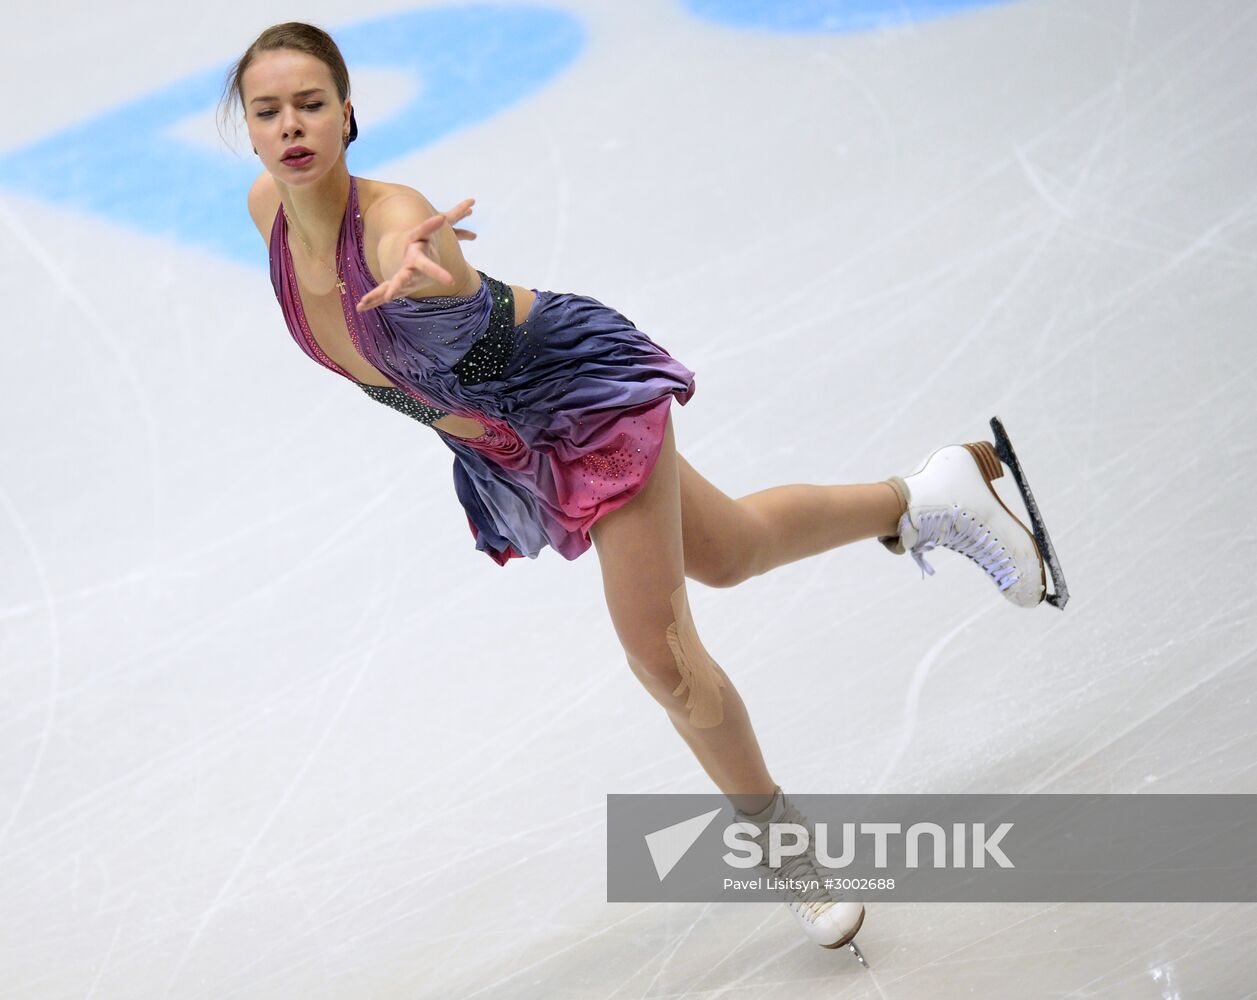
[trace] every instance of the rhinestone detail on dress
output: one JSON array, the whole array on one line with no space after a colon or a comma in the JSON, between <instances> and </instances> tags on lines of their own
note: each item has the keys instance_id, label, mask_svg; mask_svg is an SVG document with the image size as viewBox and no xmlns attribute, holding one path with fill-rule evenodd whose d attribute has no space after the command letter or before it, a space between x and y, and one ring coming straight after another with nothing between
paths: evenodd
<instances>
[{"instance_id":1,"label":"rhinestone detail on dress","mask_svg":"<svg viewBox=\"0 0 1257 1000\"><path fill-rule=\"evenodd\" d=\"M478 385L499 378L507 367L515 348L514 298L511 286L478 271L483 282L487 283L492 297L492 306L487 328L462 358L451 368L462 386Z\"/></svg>"},{"instance_id":2,"label":"rhinestone detail on dress","mask_svg":"<svg viewBox=\"0 0 1257 1000\"><path fill-rule=\"evenodd\" d=\"M430 425L448 414L448 412L423 403L396 387L359 383L364 392L371 398L400 412L426 425Z\"/></svg>"}]
</instances>

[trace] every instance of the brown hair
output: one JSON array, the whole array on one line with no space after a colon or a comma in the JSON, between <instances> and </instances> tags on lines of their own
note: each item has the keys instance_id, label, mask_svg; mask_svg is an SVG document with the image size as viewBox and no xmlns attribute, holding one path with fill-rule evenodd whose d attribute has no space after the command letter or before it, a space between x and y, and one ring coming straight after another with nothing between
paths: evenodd
<instances>
[{"instance_id":1,"label":"brown hair","mask_svg":"<svg viewBox=\"0 0 1257 1000\"><path fill-rule=\"evenodd\" d=\"M243 74L260 53L281 49L290 49L306 53L322 61L328 68L342 105L350 96L350 83L347 67L339 48L330 35L317 26L302 22L291 21L272 25L258 35L228 74L219 103L220 137L222 124L230 114L233 97L237 100L243 114L245 110L242 82Z\"/></svg>"}]
</instances>

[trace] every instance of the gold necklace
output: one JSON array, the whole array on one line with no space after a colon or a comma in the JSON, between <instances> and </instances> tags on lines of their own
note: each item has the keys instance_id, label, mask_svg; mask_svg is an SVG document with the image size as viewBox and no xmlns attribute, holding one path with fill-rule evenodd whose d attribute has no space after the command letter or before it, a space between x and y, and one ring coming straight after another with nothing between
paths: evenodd
<instances>
[{"instance_id":1,"label":"gold necklace","mask_svg":"<svg viewBox=\"0 0 1257 1000\"><path fill-rule=\"evenodd\" d=\"M290 231L296 232L297 237L305 247L310 256L321 264L336 276L338 290L343 295L345 291L346 285L338 270L332 268L314 254L312 249L299 232L289 226ZM285 210L285 223L289 222Z\"/></svg>"}]
</instances>

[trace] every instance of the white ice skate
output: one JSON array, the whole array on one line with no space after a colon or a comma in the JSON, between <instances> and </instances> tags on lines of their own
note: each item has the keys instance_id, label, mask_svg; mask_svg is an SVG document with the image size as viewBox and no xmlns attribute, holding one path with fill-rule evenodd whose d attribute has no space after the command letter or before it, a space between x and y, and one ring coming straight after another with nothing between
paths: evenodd
<instances>
[{"instance_id":1,"label":"white ice skate","mask_svg":"<svg viewBox=\"0 0 1257 1000\"><path fill-rule=\"evenodd\" d=\"M797 823L812 831L812 826L777 785L772 802L762 812L750 815L735 809L736 819L758 826L762 833L751 838L761 846L765 859L760 869L788 884L804 884L816 888L778 890L784 897L790 911L808 938L824 947L832 949L847 947L867 969L868 964L854 940L864 920L864 907L862 903L842 900L842 893L824 887L824 875L819 872L811 844L805 853L785 860L778 869L769 868L767 863L769 828L770 823Z\"/></svg>"},{"instance_id":2,"label":"white ice skate","mask_svg":"<svg viewBox=\"0 0 1257 1000\"><path fill-rule=\"evenodd\" d=\"M890 476L907 497L907 507L898 524L899 534L877 539L889 550L900 555L909 551L925 574L934 575L934 568L925 561L924 553L938 547L949 548L969 558L983 569L1006 598L1019 607L1032 608L1046 600L1060 609L1069 597L1060 568L1033 497L998 417L991 420L997 444L984 441L945 446L933 452L916 472L906 477ZM1036 530L1032 533L1005 505L990 483L1004 475L1001 458L1010 466ZM1057 593L1046 594L1045 551Z\"/></svg>"}]
</instances>

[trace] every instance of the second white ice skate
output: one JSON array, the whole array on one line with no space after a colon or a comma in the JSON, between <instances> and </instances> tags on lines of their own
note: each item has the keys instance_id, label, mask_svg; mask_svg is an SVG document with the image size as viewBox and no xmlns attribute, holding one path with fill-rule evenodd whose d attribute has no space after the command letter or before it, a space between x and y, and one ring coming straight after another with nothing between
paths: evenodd
<instances>
[{"instance_id":1,"label":"second white ice skate","mask_svg":"<svg viewBox=\"0 0 1257 1000\"><path fill-rule=\"evenodd\" d=\"M845 947L867 968L868 964L854 940L864 921L864 907L862 903L844 900L840 892L824 888L824 876L818 871L811 845L803 854L787 858L778 869L768 868L766 860L760 867L789 885L811 887L781 889L791 913L808 938L826 948L834 949ZM775 790L773 800L764 812L752 816L736 811L738 820L751 823L761 831L753 837L768 858L769 825L773 823L795 823L812 830L807 820L778 786Z\"/></svg>"}]
</instances>

